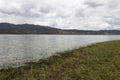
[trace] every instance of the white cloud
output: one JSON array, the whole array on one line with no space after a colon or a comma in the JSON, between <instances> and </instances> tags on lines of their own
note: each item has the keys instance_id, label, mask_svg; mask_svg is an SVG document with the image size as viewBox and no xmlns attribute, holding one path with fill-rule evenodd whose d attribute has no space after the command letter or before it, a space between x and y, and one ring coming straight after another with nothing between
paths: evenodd
<instances>
[{"instance_id":1,"label":"white cloud","mask_svg":"<svg viewBox=\"0 0 120 80\"><path fill-rule=\"evenodd\" d=\"M0 0L0 22L8 22L18 24L28 23L33 24L46 25L59 28L68 29L91 29L95 30L104 29L120 29L120 4L119 6L120 1L118 0L79 0Z\"/></svg>"}]
</instances>

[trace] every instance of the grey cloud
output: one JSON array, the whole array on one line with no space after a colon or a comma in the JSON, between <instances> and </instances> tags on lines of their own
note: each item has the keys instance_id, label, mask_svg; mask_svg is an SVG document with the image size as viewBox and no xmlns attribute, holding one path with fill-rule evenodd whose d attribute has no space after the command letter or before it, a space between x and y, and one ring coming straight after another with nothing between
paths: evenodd
<instances>
[{"instance_id":1,"label":"grey cloud","mask_svg":"<svg viewBox=\"0 0 120 80\"><path fill-rule=\"evenodd\" d=\"M116 9L117 7L120 8L120 4L119 6L120 1L118 0L110 0L107 4L108 8L111 9Z\"/></svg>"},{"instance_id":2,"label":"grey cloud","mask_svg":"<svg viewBox=\"0 0 120 80\"><path fill-rule=\"evenodd\" d=\"M22 4L24 5L20 6L20 8L18 8L10 6L10 9L9 7L7 8L0 8L0 12L4 14L10 15L19 16L23 17L32 18L40 16L40 14L36 12L32 11L32 8L34 11L34 7L30 4Z\"/></svg>"},{"instance_id":3,"label":"grey cloud","mask_svg":"<svg viewBox=\"0 0 120 80\"><path fill-rule=\"evenodd\" d=\"M6 14L10 16L11 15L24 17L31 18L38 17L40 15L36 13L32 14L30 14L32 13L28 11L26 12L13 11L8 11L0 10L0 12L4 14L5 15ZM29 13L29 14L28 15L28 13Z\"/></svg>"},{"instance_id":4,"label":"grey cloud","mask_svg":"<svg viewBox=\"0 0 120 80\"><path fill-rule=\"evenodd\" d=\"M111 16L107 16L106 18L105 16L105 21L109 24L113 26L119 25L120 27L120 17Z\"/></svg>"},{"instance_id":5,"label":"grey cloud","mask_svg":"<svg viewBox=\"0 0 120 80\"><path fill-rule=\"evenodd\" d=\"M86 10L82 9L78 10L80 9L76 10L75 16L78 17L83 17L84 19L85 15L85 12L84 11Z\"/></svg>"},{"instance_id":6,"label":"grey cloud","mask_svg":"<svg viewBox=\"0 0 120 80\"><path fill-rule=\"evenodd\" d=\"M39 11L42 13L47 14L51 12L52 8L48 7L41 7Z\"/></svg>"},{"instance_id":7,"label":"grey cloud","mask_svg":"<svg viewBox=\"0 0 120 80\"><path fill-rule=\"evenodd\" d=\"M23 17L32 18L40 16L40 14L36 13L32 13L32 11L22 11L24 12L15 10L8 11L4 10L0 10L1 13L9 15L19 16Z\"/></svg>"},{"instance_id":8,"label":"grey cloud","mask_svg":"<svg viewBox=\"0 0 120 80\"><path fill-rule=\"evenodd\" d=\"M88 2L87 0L84 4L89 6L90 7L98 7L103 5L103 3L100 3L96 1L90 0Z\"/></svg>"},{"instance_id":9,"label":"grey cloud","mask_svg":"<svg viewBox=\"0 0 120 80\"><path fill-rule=\"evenodd\" d=\"M0 9L0 13L6 14L9 15L14 14L18 14L20 12L13 10L12 11L10 10Z\"/></svg>"}]
</instances>

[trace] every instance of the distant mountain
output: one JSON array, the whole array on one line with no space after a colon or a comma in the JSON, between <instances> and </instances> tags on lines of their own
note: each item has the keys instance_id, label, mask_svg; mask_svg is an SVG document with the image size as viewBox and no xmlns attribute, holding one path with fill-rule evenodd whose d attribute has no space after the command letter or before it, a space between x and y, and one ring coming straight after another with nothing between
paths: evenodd
<instances>
[{"instance_id":1,"label":"distant mountain","mask_svg":"<svg viewBox=\"0 0 120 80\"><path fill-rule=\"evenodd\" d=\"M59 33L59 31L60 29L48 27L49 26L42 26L30 24L21 24L17 25L8 23L0 23L0 34L54 34Z\"/></svg>"},{"instance_id":2,"label":"distant mountain","mask_svg":"<svg viewBox=\"0 0 120 80\"><path fill-rule=\"evenodd\" d=\"M16 24L18 25L7 23L0 23L0 34L93 34L97 35L98 34L120 34L120 30L101 30L97 31L89 30L68 30L70 29L67 30L55 28L50 27L46 26L35 25L31 24Z\"/></svg>"}]
</instances>

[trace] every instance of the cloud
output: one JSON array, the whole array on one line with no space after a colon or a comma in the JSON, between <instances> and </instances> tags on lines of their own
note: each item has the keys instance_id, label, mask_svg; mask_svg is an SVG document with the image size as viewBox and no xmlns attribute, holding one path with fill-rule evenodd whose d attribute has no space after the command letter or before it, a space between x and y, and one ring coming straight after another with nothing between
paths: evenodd
<instances>
[{"instance_id":1,"label":"cloud","mask_svg":"<svg viewBox=\"0 0 120 80\"><path fill-rule=\"evenodd\" d=\"M109 23L114 25L115 24L114 22L118 23L116 22L117 21L120 19L114 16L107 16L105 17L105 21ZM113 23L110 22L113 22ZM114 23L114 24L113 24Z\"/></svg>"},{"instance_id":2,"label":"cloud","mask_svg":"<svg viewBox=\"0 0 120 80\"><path fill-rule=\"evenodd\" d=\"M99 0L100 1L96 0L89 0L87 1L83 4L90 6L88 7L93 7L93 8L102 6L103 4L103 2L102 2Z\"/></svg>"},{"instance_id":3,"label":"cloud","mask_svg":"<svg viewBox=\"0 0 120 80\"><path fill-rule=\"evenodd\" d=\"M66 29L87 29L91 30L108 29L120 29L120 8L119 10L120 6L119 4L120 2L119 0L81 0L10 0L12 1L6 0L0 0L0 22L8 22L18 24L28 23L33 24L45 25L59 28Z\"/></svg>"}]
</instances>

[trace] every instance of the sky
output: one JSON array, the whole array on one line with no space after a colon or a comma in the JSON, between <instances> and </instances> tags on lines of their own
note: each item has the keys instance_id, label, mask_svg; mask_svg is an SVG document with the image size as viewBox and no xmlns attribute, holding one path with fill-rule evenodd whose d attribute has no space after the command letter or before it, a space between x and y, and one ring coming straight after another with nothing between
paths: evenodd
<instances>
[{"instance_id":1,"label":"sky","mask_svg":"<svg viewBox=\"0 0 120 80\"><path fill-rule=\"evenodd\" d=\"M4 22L18 24L26 24L24 23L32 24L49 26L57 28L66 29L71 29L90 30L99 30L108 29L112 30L115 29L120 30L120 0L0 0L0 23Z\"/></svg>"}]
</instances>

